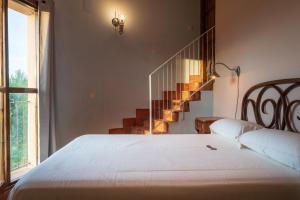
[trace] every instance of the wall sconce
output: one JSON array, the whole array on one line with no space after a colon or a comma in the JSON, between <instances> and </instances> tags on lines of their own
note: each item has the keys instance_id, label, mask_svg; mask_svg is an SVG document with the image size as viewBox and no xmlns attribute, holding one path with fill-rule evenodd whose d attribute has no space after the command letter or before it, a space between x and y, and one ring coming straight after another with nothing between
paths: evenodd
<instances>
[{"instance_id":1,"label":"wall sconce","mask_svg":"<svg viewBox=\"0 0 300 200\"><path fill-rule=\"evenodd\" d=\"M112 23L116 30L118 29L119 34L122 35L124 32L125 16L123 15L122 15L119 17L116 16L116 14L115 12L115 16L112 20Z\"/></svg>"}]
</instances>

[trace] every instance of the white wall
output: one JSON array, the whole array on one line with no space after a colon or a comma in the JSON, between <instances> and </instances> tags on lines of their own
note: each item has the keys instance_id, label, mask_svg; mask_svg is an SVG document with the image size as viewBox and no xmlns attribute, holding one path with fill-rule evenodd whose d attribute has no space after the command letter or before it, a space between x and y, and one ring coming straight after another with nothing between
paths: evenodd
<instances>
[{"instance_id":1,"label":"white wall","mask_svg":"<svg viewBox=\"0 0 300 200\"><path fill-rule=\"evenodd\" d=\"M194 38L199 35L200 17L200 0L96 0L55 0L55 41L57 106L56 114L57 136L57 143L59 148L77 136L88 133L107 133L108 128L121 127L121 118L134 116L136 108L148 107L148 74L161 63ZM120 36L114 32L111 22L115 10L126 16L124 35Z\"/></svg>"},{"instance_id":2,"label":"white wall","mask_svg":"<svg viewBox=\"0 0 300 200\"><path fill-rule=\"evenodd\" d=\"M233 66L240 65L242 70L241 77L241 98L245 94L246 90L255 84L266 81L287 78L300 78L300 34L300 0L216 0L216 61L220 61ZM214 116L234 117L236 92L236 79L232 79L231 74L218 66L217 70L223 76L215 82L214 99ZM240 108L238 113L240 117Z\"/></svg>"}]
</instances>

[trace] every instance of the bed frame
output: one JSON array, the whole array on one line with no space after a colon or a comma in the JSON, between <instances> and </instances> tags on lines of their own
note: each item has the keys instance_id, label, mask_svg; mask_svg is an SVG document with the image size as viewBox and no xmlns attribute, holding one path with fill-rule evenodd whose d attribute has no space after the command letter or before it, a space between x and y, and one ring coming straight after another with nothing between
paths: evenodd
<instances>
[{"instance_id":1,"label":"bed frame","mask_svg":"<svg viewBox=\"0 0 300 200\"><path fill-rule=\"evenodd\" d=\"M298 95L300 91L300 78L296 78L294 79L285 79L266 82L258 84L250 88L246 93L243 99L242 103L241 116L242 120L248 120L248 111L252 106L254 116L257 123L267 128L270 128L282 130L286 130L298 133L300 132L295 125L296 121L300 120L300 116L295 114L296 109L300 104L300 99L296 99L291 101L289 100L289 96L293 90L294 93L298 87ZM275 93L279 94L276 99L275 97L262 99L263 97L269 89L275 91ZM266 124L263 119L262 114L270 116L272 120L269 124ZM272 113L267 112L267 105L270 104L272 108ZM258 91L258 95L252 95L257 93Z\"/></svg>"}]
</instances>

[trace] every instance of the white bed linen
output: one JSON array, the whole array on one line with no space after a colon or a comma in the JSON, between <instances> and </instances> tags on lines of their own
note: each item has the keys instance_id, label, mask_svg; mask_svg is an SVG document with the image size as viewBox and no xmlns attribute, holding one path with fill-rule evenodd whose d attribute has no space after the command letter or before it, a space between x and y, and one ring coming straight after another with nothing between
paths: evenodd
<instances>
[{"instance_id":1,"label":"white bed linen","mask_svg":"<svg viewBox=\"0 0 300 200\"><path fill-rule=\"evenodd\" d=\"M240 149L235 145L225 140L219 135L188 135L155 135L151 136L139 135L88 135L77 138L46 160L20 180L13 189L10 195L10 200L60 200L64 199L81 200L100 200L167 199L262 199L300 199L300 173L268 159L262 157L247 149ZM215 152L205 146L210 145L217 148Z\"/></svg>"}]
</instances>

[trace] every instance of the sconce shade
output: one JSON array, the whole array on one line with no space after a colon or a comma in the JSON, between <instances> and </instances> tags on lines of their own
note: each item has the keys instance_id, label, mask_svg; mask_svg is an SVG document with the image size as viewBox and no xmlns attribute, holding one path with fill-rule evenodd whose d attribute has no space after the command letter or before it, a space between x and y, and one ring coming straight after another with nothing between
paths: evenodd
<instances>
[{"instance_id":1,"label":"sconce shade","mask_svg":"<svg viewBox=\"0 0 300 200\"><path fill-rule=\"evenodd\" d=\"M210 77L211 79L215 79L221 76L214 70L211 74Z\"/></svg>"},{"instance_id":2,"label":"sconce shade","mask_svg":"<svg viewBox=\"0 0 300 200\"><path fill-rule=\"evenodd\" d=\"M125 21L125 17L126 16L122 15L120 16L120 20L124 22Z\"/></svg>"},{"instance_id":3,"label":"sconce shade","mask_svg":"<svg viewBox=\"0 0 300 200\"><path fill-rule=\"evenodd\" d=\"M115 17L115 18L112 19L112 23L114 27L120 26L119 25L119 19Z\"/></svg>"}]
</instances>

